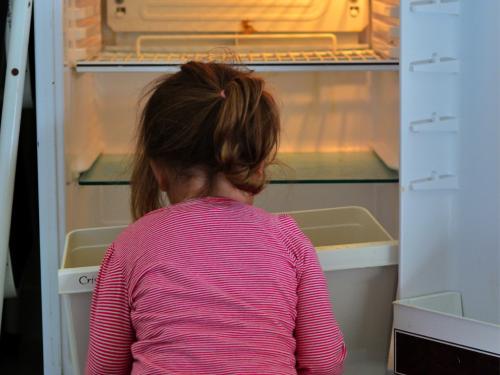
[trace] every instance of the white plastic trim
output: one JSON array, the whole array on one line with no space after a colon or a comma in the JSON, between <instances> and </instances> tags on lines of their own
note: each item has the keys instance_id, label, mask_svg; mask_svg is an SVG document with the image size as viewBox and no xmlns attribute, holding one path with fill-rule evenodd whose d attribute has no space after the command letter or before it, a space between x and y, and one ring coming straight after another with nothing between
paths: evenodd
<instances>
[{"instance_id":1,"label":"white plastic trim","mask_svg":"<svg viewBox=\"0 0 500 375\"><path fill-rule=\"evenodd\" d=\"M274 64L244 64L248 67L257 72L310 72L333 71L398 71L399 67L397 61L393 60L388 60L382 62L373 64L366 62L351 62L344 64L335 63L301 64L288 64L284 65ZM123 72L138 73L145 72L174 73L179 71L181 65L161 64L156 64L112 63L99 63L86 62L77 64L76 69L77 73L95 73L99 72L114 73ZM397 55L395 47L388 55Z\"/></svg>"},{"instance_id":2,"label":"white plastic trim","mask_svg":"<svg viewBox=\"0 0 500 375\"><path fill-rule=\"evenodd\" d=\"M381 244L358 244L364 248L348 248L340 250L335 249L331 250L321 248L317 248L318 259L324 272L340 270L355 269L386 266L398 265L398 241L394 240Z\"/></svg>"},{"instance_id":3,"label":"white plastic trim","mask_svg":"<svg viewBox=\"0 0 500 375\"><path fill-rule=\"evenodd\" d=\"M399 300L394 302L394 314L395 328L445 341L456 344L495 354L500 357L500 325L468 318L462 315L461 298L460 293L452 291Z\"/></svg>"},{"instance_id":4,"label":"white plastic trim","mask_svg":"<svg viewBox=\"0 0 500 375\"><path fill-rule=\"evenodd\" d=\"M99 272L100 266L90 266L88 267L79 267L76 272L74 269L62 269L58 271L59 287L59 294L70 294L75 293L90 292L94 289L95 281Z\"/></svg>"},{"instance_id":5,"label":"white plastic trim","mask_svg":"<svg viewBox=\"0 0 500 375\"><path fill-rule=\"evenodd\" d=\"M57 375L62 373L61 319L60 300L57 291L57 272L60 258L59 253L62 249L63 238L65 219L65 206L60 203L65 201L63 191L64 184L64 159L60 157L63 150L63 138L61 132L64 109L64 98L61 92L64 63L62 50L63 46L63 4L60 0L34 1L34 25L36 76L38 162L38 178L39 198L40 257L43 339L43 359L44 373Z\"/></svg>"}]
</instances>

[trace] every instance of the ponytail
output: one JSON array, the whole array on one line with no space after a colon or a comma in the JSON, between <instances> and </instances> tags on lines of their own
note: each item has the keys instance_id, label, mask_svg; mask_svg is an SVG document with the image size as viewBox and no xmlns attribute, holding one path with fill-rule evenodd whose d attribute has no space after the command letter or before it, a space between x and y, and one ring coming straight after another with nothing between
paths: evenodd
<instances>
[{"instance_id":1,"label":"ponytail","mask_svg":"<svg viewBox=\"0 0 500 375\"><path fill-rule=\"evenodd\" d=\"M265 90L265 82L248 71L237 69L225 64L189 62L183 65L178 73L160 78L155 84L143 110L139 126L136 152L133 163L131 209L134 220L163 205L161 192L150 165L151 160L168 167L178 175L188 175L193 168L200 168L206 171L210 186L214 176L221 173L237 188L255 194L263 189L266 181L265 167L274 160L277 151L280 128L280 118L278 108L271 94ZM211 194L208 185L200 194Z\"/></svg>"},{"instance_id":2,"label":"ponytail","mask_svg":"<svg viewBox=\"0 0 500 375\"><path fill-rule=\"evenodd\" d=\"M214 141L216 153L215 157L220 170L233 185L240 189L255 194L263 189L266 179L264 171L264 167L274 159L278 143L278 128L272 126L269 130L265 128L268 123L279 123L277 116L277 111L272 111L276 106L273 99L264 89L264 81L258 78L247 76L241 76L231 81L222 89L226 97L223 102L214 131ZM263 121L262 116L275 117L270 121Z\"/></svg>"}]
</instances>

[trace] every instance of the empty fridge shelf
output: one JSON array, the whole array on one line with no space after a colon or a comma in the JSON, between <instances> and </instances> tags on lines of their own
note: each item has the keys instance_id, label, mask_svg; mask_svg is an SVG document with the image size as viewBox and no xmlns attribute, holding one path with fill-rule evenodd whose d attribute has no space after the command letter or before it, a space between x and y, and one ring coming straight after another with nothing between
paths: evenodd
<instances>
[{"instance_id":1,"label":"empty fridge shelf","mask_svg":"<svg viewBox=\"0 0 500 375\"><path fill-rule=\"evenodd\" d=\"M296 153L279 153L278 158L283 165L274 165L269 168L268 175L271 184L316 183L391 183L398 182L398 172L387 167L373 151L344 152L318 152ZM118 154L101 154L89 170L82 173L79 178L79 185L127 185L130 181L130 155Z\"/></svg>"},{"instance_id":2,"label":"empty fridge shelf","mask_svg":"<svg viewBox=\"0 0 500 375\"><path fill-rule=\"evenodd\" d=\"M252 52L238 53L236 65L240 64L248 67L256 71L264 71L339 70L375 70L394 71L398 70L398 61L394 59L386 59L370 49L351 49L345 50L284 51L280 52ZM115 71L138 72L144 71L157 72L175 72L179 70L179 65L191 60L204 61L235 61L231 56L214 53L144 53L139 55L134 52L103 51L93 58L76 63L76 72L111 72Z\"/></svg>"}]
</instances>

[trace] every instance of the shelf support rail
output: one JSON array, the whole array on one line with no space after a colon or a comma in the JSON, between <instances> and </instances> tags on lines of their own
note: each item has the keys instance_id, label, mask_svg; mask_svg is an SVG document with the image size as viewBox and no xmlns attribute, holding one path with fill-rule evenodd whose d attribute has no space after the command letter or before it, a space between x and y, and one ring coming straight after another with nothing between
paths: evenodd
<instances>
[{"instance_id":1,"label":"shelf support rail","mask_svg":"<svg viewBox=\"0 0 500 375\"><path fill-rule=\"evenodd\" d=\"M6 277L6 264L8 259L10 230L17 156L21 115L23 101L24 85L32 10L32 0L12 0L12 19L7 48L7 64L2 113L0 128L0 247L0 325L2 315L5 283Z\"/></svg>"}]
</instances>

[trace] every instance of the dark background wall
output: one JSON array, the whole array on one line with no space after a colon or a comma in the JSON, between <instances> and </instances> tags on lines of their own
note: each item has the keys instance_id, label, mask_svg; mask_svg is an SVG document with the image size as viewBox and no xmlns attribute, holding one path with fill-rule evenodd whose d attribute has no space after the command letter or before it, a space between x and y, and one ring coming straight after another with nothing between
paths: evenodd
<instances>
[{"instance_id":1,"label":"dark background wall","mask_svg":"<svg viewBox=\"0 0 500 375\"><path fill-rule=\"evenodd\" d=\"M31 32L29 50L28 73L26 77L28 89L27 106L23 108L18 153L13 207L11 224L10 247L14 278L18 294L17 298L4 300L4 306L0 339L0 374L43 374L42 349L41 301L40 290L40 261L38 223L37 156L34 76L34 63L33 32ZM8 1L0 1L0 108L3 102L6 65L5 30L7 20L8 6Z\"/></svg>"}]
</instances>

